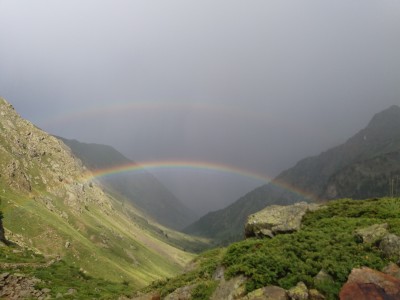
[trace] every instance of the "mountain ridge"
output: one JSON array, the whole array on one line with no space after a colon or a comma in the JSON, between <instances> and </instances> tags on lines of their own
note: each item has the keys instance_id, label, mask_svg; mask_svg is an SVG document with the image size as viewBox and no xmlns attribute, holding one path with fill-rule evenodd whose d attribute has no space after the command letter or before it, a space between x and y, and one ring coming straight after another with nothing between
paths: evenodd
<instances>
[{"instance_id":1,"label":"mountain ridge","mask_svg":"<svg viewBox=\"0 0 400 300\"><path fill-rule=\"evenodd\" d=\"M328 183L331 190L333 185L328 179L350 165L371 159L376 156L384 155L400 149L400 106L393 105L379 113L375 114L366 127L351 137L344 143L321 153L321 154L303 159L298 162L292 167L282 172L270 183L257 188L240 198L229 206L216 212L212 212L204 216L194 223L185 228L183 232L216 239L218 243L226 244L228 242L238 240L243 237L243 226L247 216L269 205L276 204L292 204L303 200L313 201L304 196L300 196L296 193L273 184L274 181L303 190L319 198L327 195ZM339 193L342 197L346 197L344 193Z\"/></svg>"}]
</instances>

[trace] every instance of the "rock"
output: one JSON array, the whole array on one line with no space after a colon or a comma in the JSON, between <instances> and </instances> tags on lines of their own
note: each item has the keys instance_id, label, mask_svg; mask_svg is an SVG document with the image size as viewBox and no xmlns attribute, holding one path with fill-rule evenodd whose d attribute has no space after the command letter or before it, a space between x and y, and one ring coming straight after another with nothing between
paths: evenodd
<instances>
[{"instance_id":1,"label":"rock","mask_svg":"<svg viewBox=\"0 0 400 300\"><path fill-rule=\"evenodd\" d=\"M383 273L390 275L396 278L400 279L400 267L396 264L391 262L391 263L382 270Z\"/></svg>"},{"instance_id":2,"label":"rock","mask_svg":"<svg viewBox=\"0 0 400 300\"><path fill-rule=\"evenodd\" d=\"M57 299L63 298L63 295L61 293L57 293L56 298Z\"/></svg>"},{"instance_id":3,"label":"rock","mask_svg":"<svg viewBox=\"0 0 400 300\"><path fill-rule=\"evenodd\" d=\"M389 224L386 223L382 224L375 224L364 228L358 229L355 231L355 235L357 239L364 243L368 243L373 244L378 242L382 240L382 238L388 234L388 225Z\"/></svg>"},{"instance_id":4,"label":"rock","mask_svg":"<svg viewBox=\"0 0 400 300\"><path fill-rule=\"evenodd\" d=\"M148 294L140 295L128 299L138 300L160 300L161 298L160 294L156 293L150 293ZM127 299L129 298L121 298L121 300L123 299Z\"/></svg>"},{"instance_id":5,"label":"rock","mask_svg":"<svg viewBox=\"0 0 400 300\"><path fill-rule=\"evenodd\" d=\"M303 282L299 282L296 286L288 290L288 294L291 300L307 300L309 297L309 295L307 287Z\"/></svg>"},{"instance_id":6,"label":"rock","mask_svg":"<svg viewBox=\"0 0 400 300\"><path fill-rule=\"evenodd\" d=\"M382 299L391 300L400 299L400 280L394 277L369 268L364 267L360 269L353 269L349 276L348 280L341 290L339 295L341 300L346 300L363 299L367 300L378 299Z\"/></svg>"},{"instance_id":7,"label":"rock","mask_svg":"<svg viewBox=\"0 0 400 300\"><path fill-rule=\"evenodd\" d=\"M390 258L394 258L394 257L398 259L400 256L400 237L396 235L392 234L389 234L384 237L380 243L379 247L382 251L386 257Z\"/></svg>"},{"instance_id":8,"label":"rock","mask_svg":"<svg viewBox=\"0 0 400 300\"><path fill-rule=\"evenodd\" d=\"M1 242L7 245L8 243L8 242L5 236L5 231L3 226L3 222L2 221L3 216L0 212L0 242Z\"/></svg>"},{"instance_id":9,"label":"rock","mask_svg":"<svg viewBox=\"0 0 400 300\"><path fill-rule=\"evenodd\" d=\"M191 298L191 294L193 290L196 285L192 285L188 286L185 286L177 289L172 293L168 295L163 299L167 300L190 300Z\"/></svg>"},{"instance_id":10,"label":"rock","mask_svg":"<svg viewBox=\"0 0 400 300\"><path fill-rule=\"evenodd\" d=\"M321 284L325 282L332 282L334 281L332 277L326 272L322 269L321 269L319 273L314 277L314 284L316 285Z\"/></svg>"},{"instance_id":11,"label":"rock","mask_svg":"<svg viewBox=\"0 0 400 300\"><path fill-rule=\"evenodd\" d=\"M223 280L224 280L224 276L225 268L223 266L219 266L214 273L212 277L213 280L218 280L216 281Z\"/></svg>"},{"instance_id":12,"label":"rock","mask_svg":"<svg viewBox=\"0 0 400 300\"><path fill-rule=\"evenodd\" d=\"M35 289L36 285L42 281L34 277L31 277L20 274L14 273L16 274L3 273L0 277L0 299L26 299L37 298L41 297L43 293L40 291Z\"/></svg>"},{"instance_id":13,"label":"rock","mask_svg":"<svg viewBox=\"0 0 400 300\"><path fill-rule=\"evenodd\" d=\"M68 240L65 244L65 248L69 249L68 248L70 247L71 244Z\"/></svg>"},{"instance_id":14,"label":"rock","mask_svg":"<svg viewBox=\"0 0 400 300\"><path fill-rule=\"evenodd\" d=\"M67 295L72 295L77 293L77 290L72 288L68 289L68 291L64 294Z\"/></svg>"},{"instance_id":15,"label":"rock","mask_svg":"<svg viewBox=\"0 0 400 300\"><path fill-rule=\"evenodd\" d=\"M354 283L346 284L341 289L339 296L340 300L353 300L357 299L370 300L382 299L387 300L395 300L400 298L395 298L387 295L383 289L373 284L368 284L362 283L358 284Z\"/></svg>"},{"instance_id":16,"label":"rock","mask_svg":"<svg viewBox=\"0 0 400 300\"><path fill-rule=\"evenodd\" d=\"M309 292L309 300L324 300L326 299L324 295L317 290L315 289L310 289Z\"/></svg>"},{"instance_id":17,"label":"rock","mask_svg":"<svg viewBox=\"0 0 400 300\"><path fill-rule=\"evenodd\" d=\"M47 293L46 294L51 292L51 290L47 288L45 288L41 290L43 293Z\"/></svg>"},{"instance_id":18,"label":"rock","mask_svg":"<svg viewBox=\"0 0 400 300\"><path fill-rule=\"evenodd\" d=\"M256 290L248 294L246 297L242 298L244 300L289 300L286 290L280 287L276 286L268 286Z\"/></svg>"},{"instance_id":19,"label":"rock","mask_svg":"<svg viewBox=\"0 0 400 300\"><path fill-rule=\"evenodd\" d=\"M265 295L267 300L284 300L288 299L287 291L280 287L276 286L266 286L268 287L264 287L264 293Z\"/></svg>"},{"instance_id":20,"label":"rock","mask_svg":"<svg viewBox=\"0 0 400 300\"><path fill-rule=\"evenodd\" d=\"M265 236L272 237L277 234L282 233L290 233L299 230L303 216L309 211L317 209L320 206L316 204L308 204L304 202L300 202L293 205L285 206L275 205L269 206L258 212L249 216L245 226L245 237L263 237Z\"/></svg>"},{"instance_id":21,"label":"rock","mask_svg":"<svg viewBox=\"0 0 400 300\"><path fill-rule=\"evenodd\" d=\"M236 299L241 297L245 295L245 291L244 284L246 280L244 276L239 276L231 279L227 281L223 280L220 281L220 283L210 298L211 300L230 299Z\"/></svg>"}]
</instances>

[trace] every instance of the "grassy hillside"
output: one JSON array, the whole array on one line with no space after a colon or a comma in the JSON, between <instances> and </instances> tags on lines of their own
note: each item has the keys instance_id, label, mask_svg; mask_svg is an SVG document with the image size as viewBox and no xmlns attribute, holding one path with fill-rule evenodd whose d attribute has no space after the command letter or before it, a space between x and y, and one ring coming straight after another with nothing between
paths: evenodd
<instances>
[{"instance_id":1,"label":"grassy hillside","mask_svg":"<svg viewBox=\"0 0 400 300\"><path fill-rule=\"evenodd\" d=\"M293 167L283 172L273 180L279 184L268 184L258 188L241 198L227 208L208 214L186 228L183 232L216 239L217 243L224 244L242 238L241 229L246 220L247 216L259 210L268 205L277 204L290 204L301 201L310 201L330 199L337 199L341 197L354 197L359 198L389 196L388 180L399 175L400 163L399 156L394 154L400 152L400 107L394 106L375 115L366 128L349 139L346 143L322 153L317 156L304 159L300 161ZM314 197L306 197L290 191L292 189L303 191ZM287 188L281 188L279 183L283 183Z\"/></svg>"},{"instance_id":2,"label":"grassy hillside","mask_svg":"<svg viewBox=\"0 0 400 300\"><path fill-rule=\"evenodd\" d=\"M9 276L18 276L25 278L39 280L34 282L32 288L38 291L45 289L49 290L47 295L54 299L61 294L63 299L115 299L122 295L127 296L132 295L134 289L128 281L119 282L117 283L102 279L92 277L86 274L76 266L69 264L62 260L48 260L43 256L32 251L14 246L9 247L0 247L0 265L2 274L9 274Z\"/></svg>"},{"instance_id":3,"label":"grassy hillside","mask_svg":"<svg viewBox=\"0 0 400 300\"><path fill-rule=\"evenodd\" d=\"M130 287L137 288L142 287L154 280L178 274L194 256L189 252L185 251L184 247L192 250L199 244L197 240L145 220L144 216L126 201L105 193L97 183L86 181L85 169L71 154L69 149L60 141L37 128L27 121L20 118L10 104L0 98L0 188L1 210L4 216L3 220L7 238L16 243L39 252L46 257L61 257L66 264L76 267L86 275L116 282L129 282Z\"/></svg>"},{"instance_id":4,"label":"grassy hillside","mask_svg":"<svg viewBox=\"0 0 400 300\"><path fill-rule=\"evenodd\" d=\"M348 199L332 201L323 208L314 212L308 212L303 219L301 230L295 233L278 235L273 238L258 239L253 238L232 244L226 248L221 248L209 251L196 258L195 268L189 272L169 280L158 282L149 287L145 291L157 291L163 296L169 294L177 288L194 284L203 288L206 292L198 297L199 289L194 289L197 299L208 299L218 284L213 278L214 273L220 265L225 268L225 275L227 279L243 274L247 279L245 286L246 293L268 285L277 285L287 289L296 285L299 281L303 281L310 288L316 288L329 299L337 299L340 288L347 279L348 275L353 268L365 266L380 270L390 263L375 244L362 243L355 237L355 230L375 224L387 223L389 227L389 232L400 235L400 198L383 198L382 199L362 200L357 201ZM332 277L333 281L326 281L316 284L313 279L323 269ZM392 261L397 261L398 257L391 257Z\"/></svg>"}]
</instances>

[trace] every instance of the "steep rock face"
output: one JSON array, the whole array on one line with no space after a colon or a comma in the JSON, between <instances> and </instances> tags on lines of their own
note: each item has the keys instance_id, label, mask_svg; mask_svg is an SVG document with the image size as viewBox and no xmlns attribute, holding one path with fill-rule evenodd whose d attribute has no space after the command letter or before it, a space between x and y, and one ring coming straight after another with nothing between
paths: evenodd
<instances>
[{"instance_id":1,"label":"steep rock face","mask_svg":"<svg viewBox=\"0 0 400 300\"><path fill-rule=\"evenodd\" d=\"M11 105L4 100L0 100L0 126L1 156L0 167L4 170L1 174L2 180L12 189L17 192L30 193L34 201L40 201L51 208L53 200L51 196L64 199L64 204L77 212L83 211L84 205L91 202L97 205L111 209L111 204L100 188L87 182L85 177L87 170L74 159L69 150L62 142L40 130L27 121L20 118Z\"/></svg>"},{"instance_id":2,"label":"steep rock face","mask_svg":"<svg viewBox=\"0 0 400 300\"><path fill-rule=\"evenodd\" d=\"M322 153L317 156L304 159L300 161L293 167L283 172L269 184L257 188L226 208L206 215L193 224L187 227L184 231L188 233L214 238L223 244L230 241L238 240L243 237L242 232L247 216L258 211L267 206L275 204L286 205L302 201L317 201L347 197L353 197L357 199L368 197L389 196L389 179L399 178L393 185L396 192L400 193L400 107L393 106L374 116L367 127L349 139L346 143Z\"/></svg>"},{"instance_id":3,"label":"steep rock face","mask_svg":"<svg viewBox=\"0 0 400 300\"><path fill-rule=\"evenodd\" d=\"M108 176L99 178L100 182L114 193L118 193L124 196L133 204L159 223L168 227L179 230L186 226L196 218L195 214L183 204L163 185L151 174L143 169L138 172L124 172L115 176ZM129 166L134 168L139 166L110 146L97 144L89 144L58 137L60 139L71 148L74 155L80 159L87 168L96 173L96 172L107 169L114 169L123 166Z\"/></svg>"},{"instance_id":4,"label":"steep rock face","mask_svg":"<svg viewBox=\"0 0 400 300\"><path fill-rule=\"evenodd\" d=\"M392 196L400 196L400 150L387 153L381 154L369 159L358 162L340 170L331 177L326 185L324 192L322 194L322 198L327 199L333 199L347 197L355 199L363 199L375 197Z\"/></svg>"}]
</instances>

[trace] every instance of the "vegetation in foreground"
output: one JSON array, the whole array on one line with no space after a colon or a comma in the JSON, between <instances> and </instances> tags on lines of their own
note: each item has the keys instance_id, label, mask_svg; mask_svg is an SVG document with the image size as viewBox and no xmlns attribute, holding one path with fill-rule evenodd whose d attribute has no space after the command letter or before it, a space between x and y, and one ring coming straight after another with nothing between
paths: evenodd
<instances>
[{"instance_id":1,"label":"vegetation in foreground","mask_svg":"<svg viewBox=\"0 0 400 300\"><path fill-rule=\"evenodd\" d=\"M299 281L303 281L310 288L315 288L322 292L329 299L336 299L341 287L346 281L349 274L353 268L365 266L379 270L388 265L389 260L383 256L377 245L360 243L354 235L355 230L375 224L387 223L389 227L389 232L400 235L400 199L390 198L358 200L344 199L330 202L325 208L314 212L309 212L304 216L301 230L295 233L279 235L273 238L258 239L254 238L235 243L223 249L215 249L201 254L194 262L196 266L193 270L174 278L154 283L144 291L158 291L163 297L180 287L194 284L205 287L201 295L196 294L196 299L208 299L217 285L213 280L213 274L220 265L225 266L225 275L228 279L241 274L245 275L248 279L246 283L246 291L250 292L258 288L269 285L277 285L287 289L296 285ZM333 281L326 281L315 284L313 279L322 268L333 278ZM398 256L390 259L397 260Z\"/></svg>"},{"instance_id":2,"label":"vegetation in foreground","mask_svg":"<svg viewBox=\"0 0 400 300\"><path fill-rule=\"evenodd\" d=\"M20 274L27 277L36 278L41 281L34 286L36 290L50 289L50 296L55 299L58 294L62 294L64 299L116 299L119 295L124 295L128 296L132 294L134 288L127 281L113 282L89 276L77 267L70 264L62 260L55 261L49 264L46 258L32 251L20 248L15 246L9 247L0 247L0 259L1 273Z\"/></svg>"}]
</instances>

